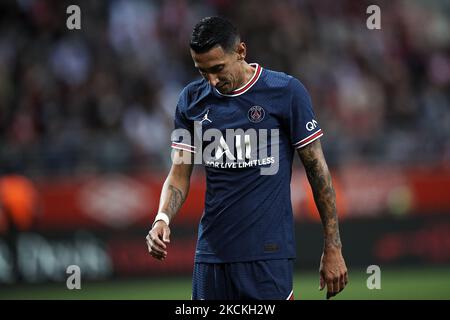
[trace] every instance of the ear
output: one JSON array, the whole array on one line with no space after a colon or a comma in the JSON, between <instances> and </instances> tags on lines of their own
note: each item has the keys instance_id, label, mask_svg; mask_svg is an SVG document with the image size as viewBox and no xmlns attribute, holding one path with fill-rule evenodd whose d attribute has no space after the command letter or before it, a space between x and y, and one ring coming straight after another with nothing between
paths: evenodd
<instances>
[{"instance_id":1,"label":"ear","mask_svg":"<svg viewBox=\"0 0 450 320\"><path fill-rule=\"evenodd\" d=\"M238 60L242 61L243 60L245 59L246 55L246 46L244 42L240 42L237 47L236 52L238 55Z\"/></svg>"}]
</instances>

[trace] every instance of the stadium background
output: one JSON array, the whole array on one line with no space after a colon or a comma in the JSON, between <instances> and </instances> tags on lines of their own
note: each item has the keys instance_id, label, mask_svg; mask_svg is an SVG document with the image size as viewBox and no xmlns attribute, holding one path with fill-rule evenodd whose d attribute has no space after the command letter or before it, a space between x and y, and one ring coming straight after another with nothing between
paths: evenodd
<instances>
[{"instance_id":1,"label":"stadium background","mask_svg":"<svg viewBox=\"0 0 450 320\"><path fill-rule=\"evenodd\" d=\"M7 0L0 3L0 298L189 299L191 274L197 224L201 214L204 188L202 168L195 169L190 195L182 211L173 223L171 243L167 260L163 264L154 260L147 254L145 239L157 207L161 185L170 165L169 140L176 101L183 86L198 76L189 55L187 43L193 25L203 16L224 15L237 24L248 47L248 62L259 62L263 67L286 72L298 77L310 91L317 116L325 133L322 141L337 191L342 237L351 283L336 299L450 299L450 3L444 0L372 1L256 1L213 0L205 1L91 1ZM320 223L301 164L297 161L292 185L298 247L294 293L300 299L324 299L324 294L318 291L318 266L322 243ZM66 267L73 264L81 267L82 290L66 289ZM81 30L68 30L66 7L77 3L81 9ZM366 9L372 3L381 7L381 30L368 30ZM368 290L366 268L377 264L381 269L381 290Z\"/></svg>"}]
</instances>

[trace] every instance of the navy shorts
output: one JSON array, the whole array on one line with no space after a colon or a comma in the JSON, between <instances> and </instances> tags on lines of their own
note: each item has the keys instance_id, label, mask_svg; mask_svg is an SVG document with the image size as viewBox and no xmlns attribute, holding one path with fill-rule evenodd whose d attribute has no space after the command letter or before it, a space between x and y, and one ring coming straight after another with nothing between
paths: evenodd
<instances>
[{"instance_id":1,"label":"navy shorts","mask_svg":"<svg viewBox=\"0 0 450 320\"><path fill-rule=\"evenodd\" d=\"M293 299L293 259L282 259L280 260L266 260L245 262L227 263L194 263L192 297L193 300L287 300Z\"/></svg>"}]
</instances>

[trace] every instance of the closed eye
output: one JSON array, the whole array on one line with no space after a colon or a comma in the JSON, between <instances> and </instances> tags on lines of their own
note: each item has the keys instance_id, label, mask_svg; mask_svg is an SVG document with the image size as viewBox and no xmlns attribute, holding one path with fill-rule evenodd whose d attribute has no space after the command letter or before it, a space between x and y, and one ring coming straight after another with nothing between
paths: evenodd
<instances>
[{"instance_id":1,"label":"closed eye","mask_svg":"<svg viewBox=\"0 0 450 320\"><path fill-rule=\"evenodd\" d=\"M201 75L206 76L208 74L215 74L221 72L224 68L224 64L219 64L221 65L216 65L210 68L206 69L198 68L199 71Z\"/></svg>"},{"instance_id":2,"label":"closed eye","mask_svg":"<svg viewBox=\"0 0 450 320\"><path fill-rule=\"evenodd\" d=\"M219 65L212 67L210 70L211 73L217 73L223 70L224 66L225 65Z\"/></svg>"}]
</instances>

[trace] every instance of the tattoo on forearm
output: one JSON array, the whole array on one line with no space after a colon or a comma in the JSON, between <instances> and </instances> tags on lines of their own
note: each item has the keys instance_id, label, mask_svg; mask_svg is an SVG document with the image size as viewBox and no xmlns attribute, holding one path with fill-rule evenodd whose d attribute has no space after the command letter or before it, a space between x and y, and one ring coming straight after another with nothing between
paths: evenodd
<instances>
[{"instance_id":1,"label":"tattoo on forearm","mask_svg":"<svg viewBox=\"0 0 450 320\"><path fill-rule=\"evenodd\" d=\"M169 212L167 213L173 216L174 216L180 208L184 200L183 194L181 190L176 187L172 185L168 186L169 195L168 208L167 208Z\"/></svg>"},{"instance_id":2,"label":"tattoo on forearm","mask_svg":"<svg viewBox=\"0 0 450 320\"><path fill-rule=\"evenodd\" d=\"M336 198L334 189L332 183L331 176L321 150L320 141L316 141L299 150L299 153L306 171L306 173L312 189L316 205L320 215L325 232L325 247L332 245L339 247L341 247L337 214L336 209Z\"/></svg>"}]
</instances>

